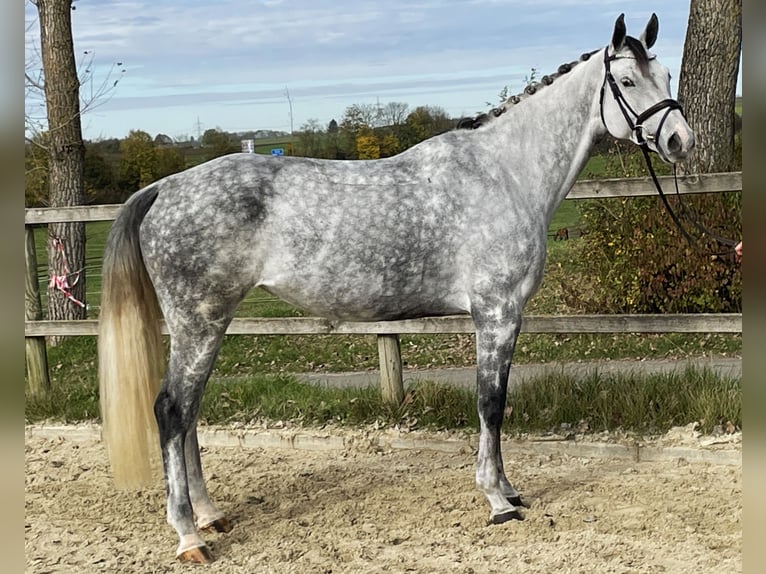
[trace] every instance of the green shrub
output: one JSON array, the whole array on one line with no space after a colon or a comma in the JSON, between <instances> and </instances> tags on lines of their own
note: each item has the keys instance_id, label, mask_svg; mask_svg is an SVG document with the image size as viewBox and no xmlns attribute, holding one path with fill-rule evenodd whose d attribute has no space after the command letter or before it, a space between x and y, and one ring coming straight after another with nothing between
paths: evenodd
<instances>
[{"instance_id":1,"label":"green shrub","mask_svg":"<svg viewBox=\"0 0 766 574\"><path fill-rule=\"evenodd\" d=\"M687 195L682 198L670 196L674 191L664 189L670 204L689 232L698 239L691 245L672 221L659 197L601 199L581 202L580 209L585 232L580 250L580 258L590 266L592 280L587 283L567 287L568 296L587 312L666 313L741 312L742 269L732 253L722 253L729 249L701 236L693 224L694 220L719 235L732 238L741 238L741 192ZM605 176L610 177L647 176L646 167L641 173L643 158L638 150L629 150L622 144L614 146L605 158ZM669 168L657 162L657 173L667 172Z\"/></svg>"}]
</instances>

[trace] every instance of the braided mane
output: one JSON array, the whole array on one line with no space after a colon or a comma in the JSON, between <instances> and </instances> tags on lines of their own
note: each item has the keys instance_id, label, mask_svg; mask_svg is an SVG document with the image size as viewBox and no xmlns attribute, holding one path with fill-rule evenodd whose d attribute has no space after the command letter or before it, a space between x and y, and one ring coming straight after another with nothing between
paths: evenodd
<instances>
[{"instance_id":1,"label":"braided mane","mask_svg":"<svg viewBox=\"0 0 766 574\"><path fill-rule=\"evenodd\" d=\"M522 93L511 96L497 107L492 108L489 112L481 113L473 117L460 118L455 129L477 129L503 114L515 105L537 93L545 87L550 85L559 77L570 72L577 64L588 60L600 50L595 50L581 55L579 60L563 64L559 66L556 73L543 76L539 82L535 82L528 84ZM641 42L633 37L627 36L625 40L625 46L629 48L636 59L642 73L646 71L648 60L646 50Z\"/></svg>"}]
</instances>

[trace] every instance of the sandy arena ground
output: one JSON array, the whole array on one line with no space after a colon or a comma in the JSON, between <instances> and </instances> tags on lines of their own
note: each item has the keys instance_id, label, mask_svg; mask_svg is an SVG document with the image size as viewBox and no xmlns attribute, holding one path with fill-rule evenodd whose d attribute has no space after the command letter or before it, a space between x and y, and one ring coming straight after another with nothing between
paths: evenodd
<instances>
[{"instance_id":1,"label":"sandy arena ground","mask_svg":"<svg viewBox=\"0 0 766 574\"><path fill-rule=\"evenodd\" d=\"M25 546L26 572L39 574L104 572L329 573L415 572L420 573L660 573L739 572L742 567L742 465L718 465L672 460L657 462L572 457L567 455L516 454L505 448L506 472L530 505L524 521L488 525L489 506L473 484L474 453L465 448L461 453L361 448L327 451L209 447L202 451L211 494L233 521L234 530L227 534L205 534L217 561L211 567L182 565L175 561L176 536L164 519L164 490L162 485L136 493L118 493L111 485L104 448L98 441L26 436Z\"/></svg>"}]
</instances>

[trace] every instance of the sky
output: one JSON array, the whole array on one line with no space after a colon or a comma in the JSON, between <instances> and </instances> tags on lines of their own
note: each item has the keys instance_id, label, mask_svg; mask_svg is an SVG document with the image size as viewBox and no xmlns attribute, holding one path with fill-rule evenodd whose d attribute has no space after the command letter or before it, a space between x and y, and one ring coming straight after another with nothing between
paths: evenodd
<instances>
[{"instance_id":1,"label":"sky","mask_svg":"<svg viewBox=\"0 0 766 574\"><path fill-rule=\"evenodd\" d=\"M542 75L609 43L616 18L625 11L628 34L639 37L654 10L660 21L659 39L652 50L671 71L673 95L676 91L689 12L689 0L599 0L76 0L72 17L76 59L91 76L80 91L86 100L102 86L109 87L82 116L83 137L90 140L126 136L133 129L180 138L196 137L210 127L235 132L263 129L295 131L312 119L324 126L332 119L340 121L348 105L405 102L413 109L420 105L440 106L453 118L488 110L486 102L497 103L500 90L507 84L511 93L521 92L533 67ZM35 59L39 33L35 7L26 3L26 64ZM38 101L26 101L27 112L41 114Z\"/></svg>"}]
</instances>

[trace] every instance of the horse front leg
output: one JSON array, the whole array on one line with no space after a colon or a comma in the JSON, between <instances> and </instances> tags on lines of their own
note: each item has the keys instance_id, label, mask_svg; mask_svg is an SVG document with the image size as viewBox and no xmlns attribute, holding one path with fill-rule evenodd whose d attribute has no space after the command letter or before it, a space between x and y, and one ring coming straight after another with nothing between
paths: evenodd
<instances>
[{"instance_id":1,"label":"horse front leg","mask_svg":"<svg viewBox=\"0 0 766 574\"><path fill-rule=\"evenodd\" d=\"M523 516L516 507L523 506L520 495L507 479L504 472L500 439L501 427L504 415L508 381L512 356L521 323L521 317L508 318L499 321L496 314L492 320L483 320L475 316L477 348L477 405L480 422L480 432L476 474L476 485L484 493L491 507L490 521L497 524L513 519L523 520Z\"/></svg>"}]
</instances>

